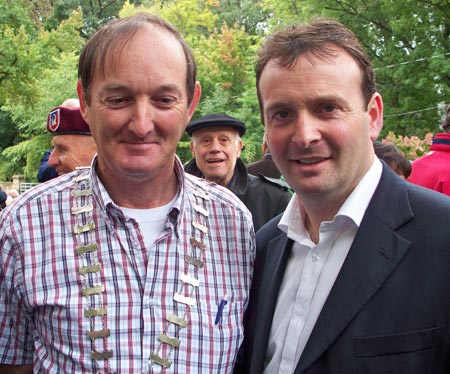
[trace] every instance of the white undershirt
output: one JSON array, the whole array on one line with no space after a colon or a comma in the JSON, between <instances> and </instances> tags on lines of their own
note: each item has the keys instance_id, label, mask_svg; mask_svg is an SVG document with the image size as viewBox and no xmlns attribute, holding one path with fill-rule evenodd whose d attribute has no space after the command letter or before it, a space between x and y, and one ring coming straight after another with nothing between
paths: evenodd
<instances>
[{"instance_id":1,"label":"white undershirt","mask_svg":"<svg viewBox=\"0 0 450 374\"><path fill-rule=\"evenodd\" d=\"M176 201L177 194L172 201L165 205L159 207L148 209L134 209L121 207L121 208L125 215L136 220L139 225L142 234L144 238L144 244L147 249L151 248L155 241L165 229L165 222L168 214Z\"/></svg>"},{"instance_id":2,"label":"white undershirt","mask_svg":"<svg viewBox=\"0 0 450 374\"><path fill-rule=\"evenodd\" d=\"M339 210L331 222L322 222L320 226L319 241L317 245L312 241L304 225L305 212L296 194L291 200L279 224L279 228L286 233L288 237L294 241L291 257L289 259L280 289L274 314L265 361L265 374L289 374L293 373L320 313L352 244L364 214L381 177L382 167L381 163L376 157L372 166Z\"/></svg>"}]
</instances>

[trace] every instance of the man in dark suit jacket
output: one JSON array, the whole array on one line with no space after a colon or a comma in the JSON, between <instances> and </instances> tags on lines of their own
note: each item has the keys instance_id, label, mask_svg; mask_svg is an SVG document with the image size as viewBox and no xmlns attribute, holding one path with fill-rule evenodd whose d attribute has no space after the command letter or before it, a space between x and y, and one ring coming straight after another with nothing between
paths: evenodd
<instances>
[{"instance_id":1,"label":"man in dark suit jacket","mask_svg":"<svg viewBox=\"0 0 450 374\"><path fill-rule=\"evenodd\" d=\"M450 373L450 229L450 198L408 183L394 173L374 155L372 143L382 129L383 105L381 97L376 90L371 63L353 33L335 21L320 19L310 24L279 31L268 39L262 48L257 66L257 86L268 142L275 162L295 193L284 214L272 220L260 229L257 235L257 253L250 302L246 317L244 341L235 373L356 374L386 373L403 374Z\"/></svg>"}]
</instances>

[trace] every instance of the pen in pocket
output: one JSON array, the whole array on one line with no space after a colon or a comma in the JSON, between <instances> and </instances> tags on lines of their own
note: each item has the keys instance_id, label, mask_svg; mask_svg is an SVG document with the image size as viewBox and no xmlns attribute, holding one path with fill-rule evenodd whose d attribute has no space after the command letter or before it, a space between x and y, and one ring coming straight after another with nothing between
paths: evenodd
<instances>
[{"instance_id":1,"label":"pen in pocket","mask_svg":"<svg viewBox=\"0 0 450 374\"><path fill-rule=\"evenodd\" d=\"M222 317L223 311L224 308L227 303L227 294L225 294L225 295L222 300L221 300L219 304L218 309L215 320L215 325L217 325L220 321Z\"/></svg>"}]
</instances>

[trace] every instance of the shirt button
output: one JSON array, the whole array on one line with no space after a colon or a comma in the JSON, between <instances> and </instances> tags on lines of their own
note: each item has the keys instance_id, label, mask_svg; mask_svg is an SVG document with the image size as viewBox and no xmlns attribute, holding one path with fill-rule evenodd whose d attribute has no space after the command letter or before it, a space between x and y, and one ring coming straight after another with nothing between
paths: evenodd
<instances>
[{"instance_id":1,"label":"shirt button","mask_svg":"<svg viewBox=\"0 0 450 374\"><path fill-rule=\"evenodd\" d=\"M311 257L313 262L316 262L320 260L320 258L319 254L313 252L312 254L311 252Z\"/></svg>"}]
</instances>

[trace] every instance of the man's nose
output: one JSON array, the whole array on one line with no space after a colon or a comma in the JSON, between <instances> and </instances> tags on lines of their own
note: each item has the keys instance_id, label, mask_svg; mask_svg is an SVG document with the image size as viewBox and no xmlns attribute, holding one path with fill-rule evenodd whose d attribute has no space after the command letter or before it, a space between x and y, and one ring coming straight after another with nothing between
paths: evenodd
<instances>
[{"instance_id":1,"label":"man's nose","mask_svg":"<svg viewBox=\"0 0 450 374\"><path fill-rule=\"evenodd\" d=\"M59 159L57 155L57 151L53 150L51 153L49 158L47 162L48 166L54 167L58 165L59 163Z\"/></svg>"},{"instance_id":2,"label":"man's nose","mask_svg":"<svg viewBox=\"0 0 450 374\"><path fill-rule=\"evenodd\" d=\"M154 129L154 118L156 109L152 105L148 100L138 100L133 109L129 129L139 137L141 138Z\"/></svg>"},{"instance_id":3,"label":"man's nose","mask_svg":"<svg viewBox=\"0 0 450 374\"><path fill-rule=\"evenodd\" d=\"M295 126L295 130L292 137L292 141L296 143L301 147L306 148L312 144L318 141L321 137L320 127L315 117L306 111L304 111L299 113L297 117Z\"/></svg>"}]
</instances>

